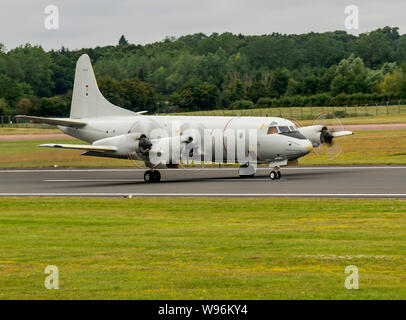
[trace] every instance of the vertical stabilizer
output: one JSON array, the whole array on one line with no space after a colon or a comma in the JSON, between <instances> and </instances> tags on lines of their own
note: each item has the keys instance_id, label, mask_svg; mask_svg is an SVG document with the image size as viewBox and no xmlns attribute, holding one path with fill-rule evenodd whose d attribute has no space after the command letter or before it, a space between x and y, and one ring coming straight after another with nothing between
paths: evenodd
<instances>
[{"instance_id":1,"label":"vertical stabilizer","mask_svg":"<svg viewBox=\"0 0 406 320\"><path fill-rule=\"evenodd\" d=\"M112 116L124 116L126 115L133 116L137 114L127 109L121 108L112 104L104 98L99 89L96 80L89 56L87 54L83 54L78 60L76 66L75 76L72 100L70 115L70 118L74 119L89 118Z\"/></svg>"}]
</instances>

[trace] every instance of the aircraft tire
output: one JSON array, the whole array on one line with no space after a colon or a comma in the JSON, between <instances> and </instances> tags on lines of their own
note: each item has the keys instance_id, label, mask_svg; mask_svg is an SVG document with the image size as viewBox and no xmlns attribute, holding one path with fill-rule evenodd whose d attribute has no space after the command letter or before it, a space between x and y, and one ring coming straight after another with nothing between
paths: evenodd
<instances>
[{"instance_id":1,"label":"aircraft tire","mask_svg":"<svg viewBox=\"0 0 406 320\"><path fill-rule=\"evenodd\" d=\"M277 174L277 178L275 179L280 179L281 177L281 173L278 169Z\"/></svg>"},{"instance_id":2,"label":"aircraft tire","mask_svg":"<svg viewBox=\"0 0 406 320\"><path fill-rule=\"evenodd\" d=\"M159 171L157 170L155 170L152 172L153 176L153 181L154 183L159 182L160 182L161 178L161 175Z\"/></svg>"},{"instance_id":3,"label":"aircraft tire","mask_svg":"<svg viewBox=\"0 0 406 320\"><path fill-rule=\"evenodd\" d=\"M144 181L147 183L152 183L154 180L154 174L151 170L147 170L144 174Z\"/></svg>"}]
</instances>

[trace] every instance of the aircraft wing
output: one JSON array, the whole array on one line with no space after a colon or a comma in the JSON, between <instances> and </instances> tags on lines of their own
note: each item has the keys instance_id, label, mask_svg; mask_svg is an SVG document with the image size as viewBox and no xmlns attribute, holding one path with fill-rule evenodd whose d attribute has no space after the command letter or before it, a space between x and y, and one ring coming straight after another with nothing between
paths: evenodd
<instances>
[{"instance_id":1,"label":"aircraft wing","mask_svg":"<svg viewBox=\"0 0 406 320\"><path fill-rule=\"evenodd\" d=\"M88 123L81 121L73 119L65 118L49 118L32 116L18 115L17 118L30 120L31 121L35 123L43 123L53 125L59 125L69 127L77 127L75 128L83 127Z\"/></svg>"},{"instance_id":2,"label":"aircraft wing","mask_svg":"<svg viewBox=\"0 0 406 320\"><path fill-rule=\"evenodd\" d=\"M59 148L70 149L79 150L92 151L96 151L103 152L108 151L113 152L117 151L117 148L110 146L102 146L86 145L66 144L43 144L39 146L42 147Z\"/></svg>"}]
</instances>

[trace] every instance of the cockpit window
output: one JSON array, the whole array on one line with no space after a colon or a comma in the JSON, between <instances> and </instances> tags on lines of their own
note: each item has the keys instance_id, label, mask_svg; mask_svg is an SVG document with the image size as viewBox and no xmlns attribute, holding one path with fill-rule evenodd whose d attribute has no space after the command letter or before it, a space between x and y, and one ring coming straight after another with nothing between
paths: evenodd
<instances>
[{"instance_id":1,"label":"cockpit window","mask_svg":"<svg viewBox=\"0 0 406 320\"><path fill-rule=\"evenodd\" d=\"M279 126L278 129L279 127L279 132L282 133L286 133L291 131L288 126Z\"/></svg>"},{"instance_id":2,"label":"cockpit window","mask_svg":"<svg viewBox=\"0 0 406 320\"><path fill-rule=\"evenodd\" d=\"M278 128L274 126L272 126L268 128L268 130L267 134L277 134L278 132Z\"/></svg>"},{"instance_id":3,"label":"cockpit window","mask_svg":"<svg viewBox=\"0 0 406 320\"><path fill-rule=\"evenodd\" d=\"M284 134L295 133L297 132L297 128L293 125L291 126L270 126L268 129L267 134Z\"/></svg>"}]
</instances>

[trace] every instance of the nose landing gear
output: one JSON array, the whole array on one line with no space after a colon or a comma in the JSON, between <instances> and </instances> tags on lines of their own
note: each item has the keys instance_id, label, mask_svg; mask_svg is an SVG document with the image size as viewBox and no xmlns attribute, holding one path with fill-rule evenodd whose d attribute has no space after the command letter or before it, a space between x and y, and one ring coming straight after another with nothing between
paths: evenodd
<instances>
[{"instance_id":1,"label":"nose landing gear","mask_svg":"<svg viewBox=\"0 0 406 320\"><path fill-rule=\"evenodd\" d=\"M157 170L147 170L144 174L144 181L147 183L151 183L160 182L161 178L161 175L159 171Z\"/></svg>"},{"instance_id":2,"label":"nose landing gear","mask_svg":"<svg viewBox=\"0 0 406 320\"><path fill-rule=\"evenodd\" d=\"M281 173L278 169L277 171L273 170L270 173L270 179L273 180L277 180L281 178Z\"/></svg>"}]
</instances>

